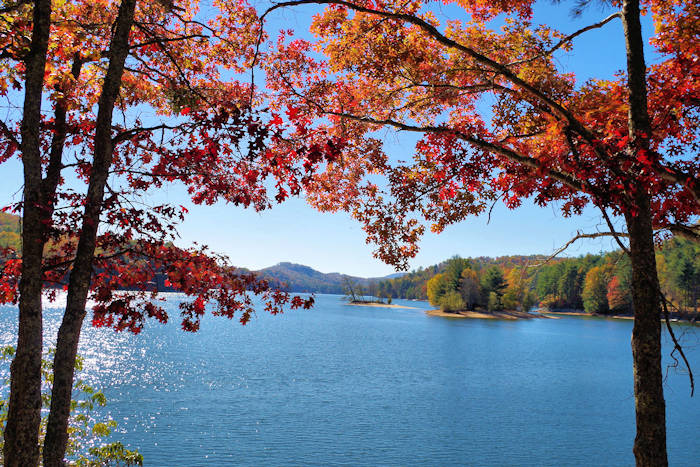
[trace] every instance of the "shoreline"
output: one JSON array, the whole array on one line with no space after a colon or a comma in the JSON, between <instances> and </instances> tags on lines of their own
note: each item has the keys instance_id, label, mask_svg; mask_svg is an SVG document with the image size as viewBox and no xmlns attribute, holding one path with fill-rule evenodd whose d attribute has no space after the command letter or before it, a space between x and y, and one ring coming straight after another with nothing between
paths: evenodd
<instances>
[{"instance_id":1,"label":"shoreline","mask_svg":"<svg viewBox=\"0 0 700 467\"><path fill-rule=\"evenodd\" d=\"M543 315L534 315L530 313L512 310L508 311L487 312L473 311L445 312L439 309L435 309L433 310L425 310L425 313L430 316L458 319L495 319L508 320L531 319L538 319L542 318L547 319L557 319Z\"/></svg>"},{"instance_id":2,"label":"shoreline","mask_svg":"<svg viewBox=\"0 0 700 467\"><path fill-rule=\"evenodd\" d=\"M581 311L551 311L540 309L538 309L538 313L550 315L549 314L560 316L595 316L588 313Z\"/></svg>"},{"instance_id":3,"label":"shoreline","mask_svg":"<svg viewBox=\"0 0 700 467\"><path fill-rule=\"evenodd\" d=\"M584 312L576 312L554 311L541 311L540 313L543 315L555 315L551 318L558 319L563 316L582 317L600 318L611 319L633 320L635 317L628 315L611 315L595 314L591 314Z\"/></svg>"},{"instance_id":4,"label":"shoreline","mask_svg":"<svg viewBox=\"0 0 700 467\"><path fill-rule=\"evenodd\" d=\"M350 302L347 302L343 305L350 306L357 306L374 307L391 308L414 309L419 309L416 307L407 306L395 304L390 304L374 303L370 302L364 303L358 302L354 303Z\"/></svg>"},{"instance_id":5,"label":"shoreline","mask_svg":"<svg viewBox=\"0 0 700 467\"><path fill-rule=\"evenodd\" d=\"M550 315L555 315L549 318L558 319L562 316L585 317L609 319L628 320L634 320L634 316L630 315L622 315L614 314L610 315L602 314L590 314L585 312L571 311L539 311L543 316ZM694 322L688 319L674 317L670 317L670 322L675 323L685 323L693 325L697 325L697 322ZM663 316L660 321L664 321Z\"/></svg>"},{"instance_id":6,"label":"shoreline","mask_svg":"<svg viewBox=\"0 0 700 467\"><path fill-rule=\"evenodd\" d=\"M556 315L551 317L557 319L562 316L587 317L595 318L616 319L628 320L632 320L635 318L630 315L613 315L595 314L591 314L584 312L576 312L546 311L542 311L541 314L544 315ZM690 321L684 320L678 320L674 322L688 322ZM663 321L663 318L660 320Z\"/></svg>"}]
</instances>

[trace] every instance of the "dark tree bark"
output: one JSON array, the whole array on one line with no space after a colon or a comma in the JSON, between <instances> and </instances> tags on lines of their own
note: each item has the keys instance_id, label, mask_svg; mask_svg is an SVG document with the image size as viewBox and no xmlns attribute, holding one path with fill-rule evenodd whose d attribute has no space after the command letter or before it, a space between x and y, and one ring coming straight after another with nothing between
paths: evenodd
<instances>
[{"instance_id":1,"label":"dark tree bark","mask_svg":"<svg viewBox=\"0 0 700 467\"><path fill-rule=\"evenodd\" d=\"M49 162L46 171L46 175L42 183L42 202L45 207L44 214L45 221L50 221L54 213L57 188L60 180L65 142L67 135L67 108L65 99L56 100L54 120L54 132L49 153ZM75 54L71 69L71 73L75 80L79 78L83 64L83 60L79 54ZM70 89L62 88L59 84L54 88L65 95L72 91Z\"/></svg>"},{"instance_id":2,"label":"dark tree bark","mask_svg":"<svg viewBox=\"0 0 700 467\"><path fill-rule=\"evenodd\" d=\"M6 467L13 466L39 465L39 447L38 443L41 401L42 311L41 307L43 239L42 173L39 132L41 119L41 102L50 28L51 4L49 0L38 0L34 3L32 37L29 54L24 61L26 66L25 93L21 129L21 147L24 176L22 235L22 264L19 305L19 327L16 354L11 366L11 386L8 418L5 429L4 462Z\"/></svg>"},{"instance_id":3,"label":"dark tree bark","mask_svg":"<svg viewBox=\"0 0 700 467\"><path fill-rule=\"evenodd\" d=\"M632 336L632 347L634 366L634 385L637 433L634 444L634 452L637 466L667 466L665 408L661 364L661 317L659 287L657 276L651 219L648 196L643 192L635 199L640 209L639 214L626 216L630 245L632 272L631 292L635 318Z\"/></svg>"},{"instance_id":4,"label":"dark tree bark","mask_svg":"<svg viewBox=\"0 0 700 467\"><path fill-rule=\"evenodd\" d=\"M123 0L120 6L109 51L110 59L98 103L93 164L87 194L81 230L75 258L69 280L66 310L59 330L54 365L54 379L50 411L43 453L44 466L49 467L62 466L68 439L67 431L74 374L74 368L81 329L86 312L86 304L92 272L92 265L105 188L113 155L111 128L114 106L118 97L126 58L129 51L129 36L134 20L136 0Z\"/></svg>"},{"instance_id":5,"label":"dark tree bark","mask_svg":"<svg viewBox=\"0 0 700 467\"><path fill-rule=\"evenodd\" d=\"M659 286L655 258L650 200L647 187L636 185L631 196L635 210L625 215L630 241L630 253L632 268L632 298L635 318L632 339L632 347L634 366L634 385L637 432L634 445L634 452L637 466L667 466L665 410L661 364L661 316ZM649 147L648 142L651 132L647 103L646 72L638 0L624 0L622 16L626 43L629 101L628 122L631 152Z\"/></svg>"}]
</instances>

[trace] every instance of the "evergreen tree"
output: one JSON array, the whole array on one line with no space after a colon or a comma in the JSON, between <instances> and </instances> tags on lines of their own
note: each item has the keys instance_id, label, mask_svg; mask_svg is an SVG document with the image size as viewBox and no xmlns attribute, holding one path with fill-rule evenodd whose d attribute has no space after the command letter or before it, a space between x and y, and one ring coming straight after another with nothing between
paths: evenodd
<instances>
[{"instance_id":1,"label":"evergreen tree","mask_svg":"<svg viewBox=\"0 0 700 467\"><path fill-rule=\"evenodd\" d=\"M481 284L483 290L487 297L489 297L491 292L495 293L499 298L503 295L504 291L507 286L503 273L497 266L491 266L486 272L482 278Z\"/></svg>"}]
</instances>

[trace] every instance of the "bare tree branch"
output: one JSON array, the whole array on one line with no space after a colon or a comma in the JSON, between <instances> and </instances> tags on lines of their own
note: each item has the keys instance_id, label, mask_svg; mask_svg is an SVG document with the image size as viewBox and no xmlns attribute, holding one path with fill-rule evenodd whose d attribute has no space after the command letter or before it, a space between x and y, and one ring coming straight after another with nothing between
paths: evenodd
<instances>
[{"instance_id":1,"label":"bare tree branch","mask_svg":"<svg viewBox=\"0 0 700 467\"><path fill-rule=\"evenodd\" d=\"M613 233L616 241L622 250L629 256L630 252L628 248L624 245L620 239L620 237L616 231L608 214L605 208L601 206L598 206L607 224L610 229L611 233Z\"/></svg>"},{"instance_id":2,"label":"bare tree branch","mask_svg":"<svg viewBox=\"0 0 700 467\"><path fill-rule=\"evenodd\" d=\"M659 286L659 294L663 308L664 318L665 323L670 336L674 344L674 349L671 353L671 357L677 362L674 355L676 351L679 353L687 369L691 388L690 396L693 397L695 388L694 381L694 377L691 366L678 340L677 339L670 323L670 318L667 303L670 303L662 292Z\"/></svg>"},{"instance_id":3,"label":"bare tree branch","mask_svg":"<svg viewBox=\"0 0 700 467\"><path fill-rule=\"evenodd\" d=\"M508 64L507 66L512 66L530 62L550 55L564 45L580 35L590 30L600 28L609 22L616 18L621 17L621 12L619 11L612 14L601 21L583 28L563 38L556 44L544 52L533 57Z\"/></svg>"},{"instance_id":4,"label":"bare tree branch","mask_svg":"<svg viewBox=\"0 0 700 467\"><path fill-rule=\"evenodd\" d=\"M170 38L160 38L132 45L128 48L131 50L150 45L159 45L163 43L169 42L173 42L192 39L195 38L210 39L210 36L199 34L189 34L191 35L178 36Z\"/></svg>"},{"instance_id":5,"label":"bare tree branch","mask_svg":"<svg viewBox=\"0 0 700 467\"><path fill-rule=\"evenodd\" d=\"M508 159L534 169L541 169L546 171L547 175L559 181L573 190L585 192L594 193L596 190L586 183L578 180L571 174L554 170L544 167L540 161L522 154L514 150L476 137L457 130L446 127L429 125L425 126L419 126L411 125L391 119L377 119L366 116L360 116L339 112L325 110L324 113L370 124L391 126L400 130L413 132L428 133L450 133L471 144L481 149L504 156Z\"/></svg>"},{"instance_id":6,"label":"bare tree branch","mask_svg":"<svg viewBox=\"0 0 700 467\"><path fill-rule=\"evenodd\" d=\"M124 255L128 253L133 253L137 251L134 248L131 247L124 249L108 255L95 255L93 262L102 261L116 258ZM43 266L41 270L45 272L69 266L74 262L75 258L69 258L69 259L53 264L48 264Z\"/></svg>"},{"instance_id":7,"label":"bare tree branch","mask_svg":"<svg viewBox=\"0 0 700 467\"><path fill-rule=\"evenodd\" d=\"M607 236L618 237L629 237L629 234L610 231L612 232L599 232L588 234L577 232L577 235L572 238L568 242L558 249L551 255L542 262L536 265L531 266L533 267L540 267L547 263L556 257L577 241L581 239L589 239L603 237Z\"/></svg>"},{"instance_id":8,"label":"bare tree branch","mask_svg":"<svg viewBox=\"0 0 700 467\"><path fill-rule=\"evenodd\" d=\"M165 124L155 125L157 126L147 127L140 127L122 131L112 138L112 142L115 144L119 143L131 138L136 135L140 133L157 131L158 130L171 130L179 128L181 126L173 126Z\"/></svg>"}]
</instances>

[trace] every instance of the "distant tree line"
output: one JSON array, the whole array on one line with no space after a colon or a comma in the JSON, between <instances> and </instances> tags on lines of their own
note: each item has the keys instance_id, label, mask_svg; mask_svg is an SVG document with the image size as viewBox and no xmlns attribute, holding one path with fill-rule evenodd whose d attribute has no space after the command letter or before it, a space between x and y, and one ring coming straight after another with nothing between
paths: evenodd
<instances>
[{"instance_id":1,"label":"distant tree line","mask_svg":"<svg viewBox=\"0 0 700 467\"><path fill-rule=\"evenodd\" d=\"M632 312L630 288L631 278L631 266L628 256L619 250L604 254L583 256L574 258L558 258L546 262L543 256L514 256L495 258L480 257L467 259L456 257L434 266L419 269L405 276L380 282L377 286L379 296L410 299L424 299L446 311L485 309L492 311L503 310L528 310L535 305L554 310L583 310L592 314L628 314ZM700 245L679 238L670 238L657 249L656 257L662 289L669 300L675 305L674 310L680 314L690 316L697 314L700 297Z\"/></svg>"},{"instance_id":2,"label":"distant tree line","mask_svg":"<svg viewBox=\"0 0 700 467\"><path fill-rule=\"evenodd\" d=\"M556 258L545 263L546 257L539 255L526 256L480 257L467 259L454 257L434 266L419 269L400 277L382 281L353 278L339 274L321 274L305 266L284 263L264 271L270 280L288 283L292 291L305 290L321 293L347 293L347 281L353 279L358 295L384 299L395 298L427 300L446 311L484 309L493 311L504 310L528 310L535 305L554 310L583 310L592 314L628 314L632 312L630 288L631 266L627 255L618 250L610 253L569 258ZM700 298L700 245L674 236L667 240L657 249L656 258L660 284L665 295L685 317L697 315ZM17 252L21 246L19 217L0 212L0 249L10 247ZM163 291L173 290L159 277L154 277L154 286Z\"/></svg>"},{"instance_id":3,"label":"distant tree line","mask_svg":"<svg viewBox=\"0 0 700 467\"><path fill-rule=\"evenodd\" d=\"M527 272L523 266L515 266L509 269L457 257L447 260L443 271L433 276L426 284L426 295L431 304L439 307L444 311L474 310L480 308L495 311L506 309L528 310L535 304L535 296L528 286L526 276Z\"/></svg>"}]
</instances>

